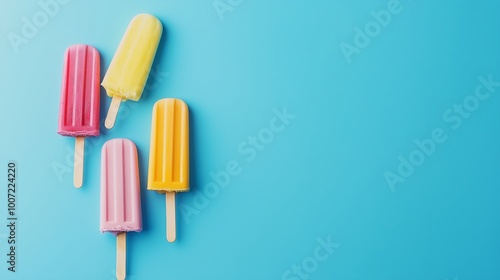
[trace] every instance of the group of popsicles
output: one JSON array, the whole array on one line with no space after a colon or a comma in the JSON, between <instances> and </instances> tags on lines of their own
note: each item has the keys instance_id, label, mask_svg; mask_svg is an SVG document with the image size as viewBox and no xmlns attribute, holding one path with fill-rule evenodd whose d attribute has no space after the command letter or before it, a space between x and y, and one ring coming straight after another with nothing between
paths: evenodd
<instances>
[{"instance_id":1,"label":"group of popsicles","mask_svg":"<svg viewBox=\"0 0 500 280\"><path fill-rule=\"evenodd\" d=\"M101 157L101 206L100 228L101 232L109 232L117 236L117 268L116 275L118 279L125 279L126 271L126 232L132 231L141 232L142 225L139 170L136 144L127 139L111 139L103 145ZM167 98L158 101L154 106L152 116L151 141L147 189L166 193L167 215L167 241L174 242L176 238L175 215L175 193L189 191L189 117L187 105L181 99ZM81 188L83 180L84 137L100 135L100 54L94 47L87 45L75 45L68 48L65 55L61 96L58 134L76 137L75 150L74 184L76 188ZM122 39L101 84L112 99L105 124L108 129L113 128L121 101L131 100L136 101L140 99L154 59L162 33L162 23L155 17L148 14L140 14L133 18Z\"/></svg>"}]
</instances>

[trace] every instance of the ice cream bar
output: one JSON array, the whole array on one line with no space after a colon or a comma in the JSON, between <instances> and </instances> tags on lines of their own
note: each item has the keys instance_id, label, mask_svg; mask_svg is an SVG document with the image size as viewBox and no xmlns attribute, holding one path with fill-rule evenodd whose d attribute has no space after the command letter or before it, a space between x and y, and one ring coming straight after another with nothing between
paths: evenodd
<instances>
[{"instance_id":1,"label":"ice cream bar","mask_svg":"<svg viewBox=\"0 0 500 280\"><path fill-rule=\"evenodd\" d=\"M135 145L132 141L125 139L114 139L105 143L102 149L101 160L101 221L100 226L101 232L110 232L117 236L118 233L132 231L140 232L142 228L139 176L137 150Z\"/></svg>"},{"instance_id":2,"label":"ice cream bar","mask_svg":"<svg viewBox=\"0 0 500 280\"><path fill-rule=\"evenodd\" d=\"M148 190L154 190L162 193L169 192L182 192L189 191L189 116L187 104L180 99L170 98L166 98L155 103L153 110L149 165Z\"/></svg>"},{"instance_id":3,"label":"ice cream bar","mask_svg":"<svg viewBox=\"0 0 500 280\"><path fill-rule=\"evenodd\" d=\"M113 127L117 112L121 101L131 100L136 101L140 99L150 71L157 49L162 33L162 23L155 17L148 14L139 14L132 19L123 37L107 71L102 84L108 95L113 98L111 106L105 124L107 128Z\"/></svg>"},{"instance_id":4,"label":"ice cream bar","mask_svg":"<svg viewBox=\"0 0 500 280\"><path fill-rule=\"evenodd\" d=\"M159 101L155 104L153 109L150 152L149 162L148 185L148 190L153 190L162 193L166 193L167 213L167 239L171 242L175 241L176 237L175 224L175 193L189 191L189 114L187 104L180 99L168 98Z\"/></svg>"},{"instance_id":5,"label":"ice cream bar","mask_svg":"<svg viewBox=\"0 0 500 280\"><path fill-rule=\"evenodd\" d=\"M100 56L98 51L93 47L86 45L74 45L66 50L60 103L59 124L58 133L64 136L82 137L91 136L98 136L100 133L99 111L100 99L100 88L99 84L100 78Z\"/></svg>"},{"instance_id":6,"label":"ice cream bar","mask_svg":"<svg viewBox=\"0 0 500 280\"><path fill-rule=\"evenodd\" d=\"M117 246L116 275L117 279L125 279L126 271L126 232L134 231L138 232L142 231L142 223L138 161L137 150L135 145L132 141L125 139L114 139L105 143L102 149L101 162L101 205L100 228L101 232L109 232L117 236Z\"/></svg>"},{"instance_id":7,"label":"ice cream bar","mask_svg":"<svg viewBox=\"0 0 500 280\"><path fill-rule=\"evenodd\" d=\"M75 154L75 176L74 183L77 188L81 187L83 179L83 163L84 137L91 136L98 136L100 133L100 88L99 84L100 78L100 56L98 51L94 47L80 44L71 46L66 50L63 74L60 104L58 132L60 135L76 137Z\"/></svg>"}]
</instances>

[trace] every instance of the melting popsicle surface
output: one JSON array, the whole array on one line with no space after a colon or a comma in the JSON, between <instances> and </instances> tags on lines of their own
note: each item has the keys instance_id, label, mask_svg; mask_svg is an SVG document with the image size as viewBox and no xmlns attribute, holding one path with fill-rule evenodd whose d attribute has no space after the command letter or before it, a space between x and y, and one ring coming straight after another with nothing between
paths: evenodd
<instances>
[{"instance_id":1,"label":"melting popsicle surface","mask_svg":"<svg viewBox=\"0 0 500 280\"><path fill-rule=\"evenodd\" d=\"M101 209L100 228L101 232L110 232L116 235L121 232L125 232L134 231L138 232L142 231L142 223L139 176L137 150L135 145L132 141L125 139L114 139L105 143L102 149L101 162Z\"/></svg>"},{"instance_id":2,"label":"melting popsicle surface","mask_svg":"<svg viewBox=\"0 0 500 280\"><path fill-rule=\"evenodd\" d=\"M189 191L189 114L187 104L180 99L168 98L159 101L155 104L153 110L149 164L148 185L148 190L155 190L161 192L182 192Z\"/></svg>"},{"instance_id":3,"label":"melting popsicle surface","mask_svg":"<svg viewBox=\"0 0 500 280\"><path fill-rule=\"evenodd\" d=\"M61 93L59 119L58 133L65 136L81 137L90 136L98 136L100 133L100 88L99 84L100 78L100 56L98 51L91 46L85 45L75 45L66 49Z\"/></svg>"},{"instance_id":4,"label":"melting popsicle surface","mask_svg":"<svg viewBox=\"0 0 500 280\"><path fill-rule=\"evenodd\" d=\"M102 84L110 97L119 97L123 100L132 100L136 101L140 99L150 71L158 46L162 32L162 23L155 17L148 14L140 14L133 18L128 27L121 41L103 80Z\"/></svg>"}]
</instances>

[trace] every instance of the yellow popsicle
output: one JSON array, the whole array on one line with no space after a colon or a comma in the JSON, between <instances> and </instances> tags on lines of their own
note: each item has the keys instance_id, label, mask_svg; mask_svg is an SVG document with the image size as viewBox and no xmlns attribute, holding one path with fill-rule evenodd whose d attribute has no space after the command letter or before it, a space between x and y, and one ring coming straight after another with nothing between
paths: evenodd
<instances>
[{"instance_id":1,"label":"yellow popsicle","mask_svg":"<svg viewBox=\"0 0 500 280\"><path fill-rule=\"evenodd\" d=\"M154 106L152 121L148 181L148 190L153 190L162 193L166 193L167 213L167 237L168 241L172 242L176 240L175 219L175 192L184 192L189 191L189 114L187 104L180 99L170 98L159 100Z\"/></svg>"},{"instance_id":2,"label":"yellow popsicle","mask_svg":"<svg viewBox=\"0 0 500 280\"><path fill-rule=\"evenodd\" d=\"M102 82L102 86L106 89L107 95L113 98L105 125L108 129L113 127L117 112L121 101L131 100L137 101L141 98L158 46L162 33L162 23L155 17L148 14L139 14L132 19L121 41Z\"/></svg>"}]
</instances>

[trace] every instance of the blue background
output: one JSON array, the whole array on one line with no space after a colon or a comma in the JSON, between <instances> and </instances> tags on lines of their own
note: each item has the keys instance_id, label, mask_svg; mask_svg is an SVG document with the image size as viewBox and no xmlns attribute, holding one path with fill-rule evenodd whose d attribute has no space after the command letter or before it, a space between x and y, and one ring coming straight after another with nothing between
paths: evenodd
<instances>
[{"instance_id":1,"label":"blue background","mask_svg":"<svg viewBox=\"0 0 500 280\"><path fill-rule=\"evenodd\" d=\"M133 140L139 149L144 232L128 234L128 279L302 279L287 273L294 266L310 265L319 240L329 238L340 246L308 274L309 279L434 279L439 280L500 279L500 99L500 87L478 105L456 130L442 115L474 94L480 76L500 81L499 1L401 1L402 11L348 61L339 46L343 42L354 45L355 27L363 28L373 20L371 12L386 9L390 0L284 1L245 0L219 17L211 0L183 1L69 1L16 52L9 40L9 33L22 35L23 17L31 18L42 10L37 1L0 1L0 75L1 79L0 196L0 279L114 279L115 237L99 233L99 201L100 147L109 139L123 137ZM115 128L109 131L103 127L101 137L87 141L84 186L79 191L72 186L72 157L74 140L56 134L64 49L75 43L93 44L101 53L103 76L130 19L140 12L152 13L162 21L165 29L154 65L157 77L151 76L141 101L123 103ZM178 195L178 240L172 245L165 240L165 196L146 190L146 180L152 106L159 98L176 97L185 100L191 109L191 192ZM6 166L9 159L18 162L18 273L7 272ZM441 128L447 136L412 174L391 189L383 176L387 171L398 175L399 155L405 158L418 149L414 141L430 138L434 129ZM296 117L251 160L237 147L269 126L275 108L280 111L284 108ZM243 171L203 205L192 202L203 195L211 173L223 171L230 160L238 161ZM101 113L104 118L110 100L102 89ZM188 217L180 212L190 206L198 212Z\"/></svg>"}]
</instances>

